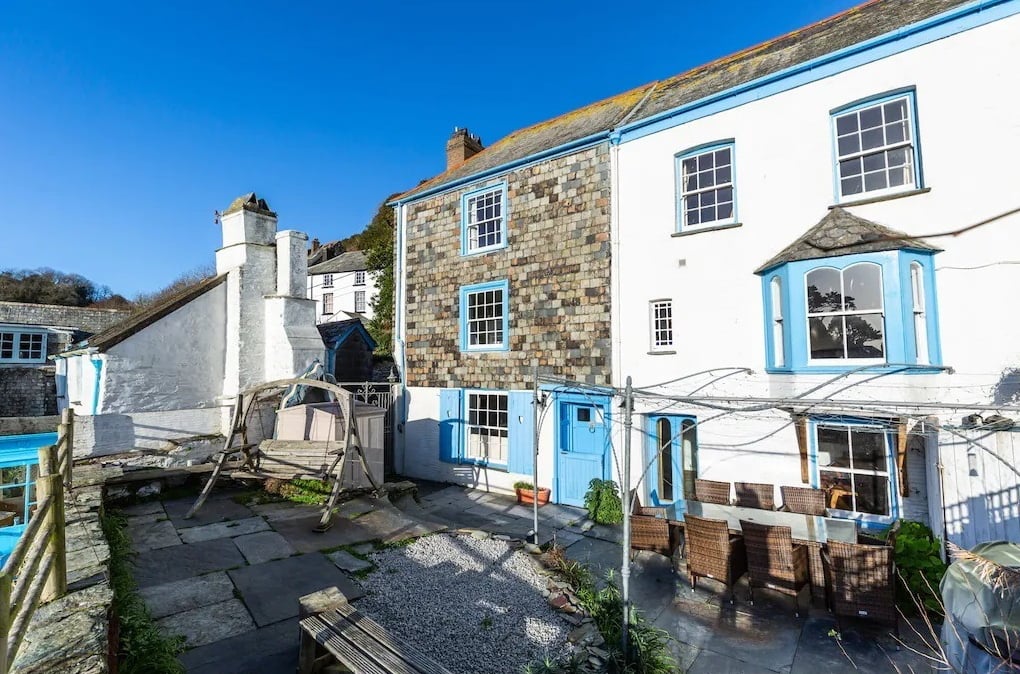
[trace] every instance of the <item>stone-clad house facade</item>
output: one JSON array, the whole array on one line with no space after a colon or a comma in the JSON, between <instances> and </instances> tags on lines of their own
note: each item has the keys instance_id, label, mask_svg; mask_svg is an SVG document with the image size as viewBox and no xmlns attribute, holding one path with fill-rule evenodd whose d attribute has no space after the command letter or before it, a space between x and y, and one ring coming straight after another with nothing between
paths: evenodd
<instances>
[{"instance_id":1,"label":"stone-clad house facade","mask_svg":"<svg viewBox=\"0 0 1020 674\"><path fill-rule=\"evenodd\" d=\"M533 362L548 373L596 384L609 384L610 322L609 166L607 145L601 145L548 162L542 163L410 204L406 220L406 266L414 272L408 275L406 297L406 381L409 386L489 388L498 380L509 390L531 387ZM475 353L460 349L460 288L498 280L508 281L508 350ZM506 246L480 255L461 254L462 195L490 189L506 188Z\"/></svg>"},{"instance_id":2,"label":"stone-clad house facade","mask_svg":"<svg viewBox=\"0 0 1020 674\"><path fill-rule=\"evenodd\" d=\"M886 526L895 515L938 521L939 499L929 494L938 446L915 409L889 404L884 415L844 405L858 399L911 403L954 391L940 348L971 324L959 310L949 321L943 305L996 301L994 292L972 298L945 279L961 269L1009 271L990 256L1009 247L982 229L991 246L921 241L943 214L960 226L1008 209L1008 188L998 182L994 197L978 198L966 160L974 151L1014 142L1016 126L1002 112L1015 109L1016 93L995 83L1007 81L1020 0L875 0L792 33L514 133L488 148L460 129L447 143L447 171L392 200L396 215L395 354L405 380L397 410L396 469L408 475L500 490L531 476L537 452L539 487L550 487L555 502L580 506L591 478L618 478L624 437L619 391L629 374L644 388L672 381L671 400L638 400L632 435L634 485L647 502L667 504L691 494L694 478L761 482L825 488L832 504L863 525ZM733 400L789 401L834 376L850 387L829 416L805 405L787 405L749 419L730 417L700 428L712 415L697 401L680 405L677 395L718 396L716 412L732 408ZM992 329L982 338L990 347L966 351L971 373L1001 371L1015 354L1015 340L991 344L1005 333ZM965 137L947 130L966 108L954 91L972 85L976 127L1002 138L966 147ZM881 450L884 463L839 466L848 445L868 441ZM813 269L812 280L837 277L838 309L814 300L805 278ZM818 245L829 237L842 244L793 259L775 255L803 238ZM984 152L989 179L1011 175L1001 162L1011 153ZM537 412L531 390L537 364L543 385ZM938 263L968 252L956 270ZM712 366L731 373L713 384ZM858 227L870 233L860 240L846 240ZM855 485L878 485L868 496ZM996 64L971 71L970 63ZM855 339L869 344L842 348Z\"/></svg>"}]
</instances>

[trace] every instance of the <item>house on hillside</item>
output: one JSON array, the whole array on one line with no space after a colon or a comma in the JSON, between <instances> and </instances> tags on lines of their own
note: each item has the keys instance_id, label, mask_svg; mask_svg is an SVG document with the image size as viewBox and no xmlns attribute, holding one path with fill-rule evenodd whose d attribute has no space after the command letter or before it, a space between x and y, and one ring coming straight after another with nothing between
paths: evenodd
<instances>
[{"instance_id":1,"label":"house on hillside","mask_svg":"<svg viewBox=\"0 0 1020 674\"><path fill-rule=\"evenodd\" d=\"M58 398L63 399L66 393L58 387L54 367L49 358L88 336L109 328L125 318L130 312L120 310L10 302L0 302L0 417L34 417L57 414Z\"/></svg>"},{"instance_id":2,"label":"house on hillside","mask_svg":"<svg viewBox=\"0 0 1020 674\"><path fill-rule=\"evenodd\" d=\"M65 381L69 405L76 413L75 455L97 455L139 449L162 449L170 441L225 432L230 425L230 409L238 392L265 381L296 376L316 360L323 361L326 349L315 326L314 303L306 297L307 235L293 230L277 231L277 215L254 192L238 198L220 215L224 245L216 251L216 275L140 311L120 323L89 338L56 357L58 381Z\"/></svg>"},{"instance_id":3,"label":"house on hillside","mask_svg":"<svg viewBox=\"0 0 1020 674\"><path fill-rule=\"evenodd\" d=\"M579 504L588 479L614 475L623 443L619 392L628 376L640 388L633 436L635 484L645 501L666 504L692 496L694 478L772 483L779 503L779 485L808 485L825 490L830 513L876 528L901 517L921 519L960 543L982 526L984 538L1020 538L1020 519L1013 509L1020 482L1006 467L1016 463L1011 418L1020 414L1017 333L997 290L1017 287L1015 212L957 237L931 237L1016 210L1009 159L1020 150L1012 64L1020 58L1018 0L900 2L877 0L767 43L509 136L397 199L397 357L405 372L403 472L501 490L531 473L531 364L537 360L544 382L539 439L539 479L560 503ZM584 257L579 241L606 246L604 255ZM1007 417L987 426L970 415ZM577 161L582 155L594 158L593 171Z\"/></svg>"},{"instance_id":4,"label":"house on hillside","mask_svg":"<svg viewBox=\"0 0 1020 674\"><path fill-rule=\"evenodd\" d=\"M368 271L366 254L362 251L339 252L340 253L317 262L308 267L308 297L315 301L317 323L324 323L359 318L372 319L372 303L378 293L377 272ZM314 251L312 257L317 257Z\"/></svg>"}]
</instances>

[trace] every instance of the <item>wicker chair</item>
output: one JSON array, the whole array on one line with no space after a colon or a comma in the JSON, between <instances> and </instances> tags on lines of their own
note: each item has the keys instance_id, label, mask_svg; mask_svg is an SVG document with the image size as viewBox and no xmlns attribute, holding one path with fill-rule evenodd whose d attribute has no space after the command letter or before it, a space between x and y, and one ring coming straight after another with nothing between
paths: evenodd
<instances>
[{"instance_id":1,"label":"wicker chair","mask_svg":"<svg viewBox=\"0 0 1020 674\"><path fill-rule=\"evenodd\" d=\"M684 521L688 572L693 591L696 590L697 579L701 577L713 579L723 583L729 589L732 603L734 596L734 585L747 570L743 538L731 535L726 521L686 515Z\"/></svg>"},{"instance_id":2,"label":"wicker chair","mask_svg":"<svg viewBox=\"0 0 1020 674\"><path fill-rule=\"evenodd\" d=\"M822 516L826 515L825 490L803 487L787 486L780 486L783 503L782 510L795 513Z\"/></svg>"},{"instance_id":3,"label":"wicker chair","mask_svg":"<svg viewBox=\"0 0 1020 674\"><path fill-rule=\"evenodd\" d=\"M899 636L897 611L895 600L895 569L893 548L889 546L862 545L830 541L821 552L825 570L830 610L836 615L839 628L842 632L842 618L846 616L867 618L893 625L894 633Z\"/></svg>"},{"instance_id":4,"label":"wicker chair","mask_svg":"<svg viewBox=\"0 0 1020 674\"><path fill-rule=\"evenodd\" d=\"M714 481L702 479L695 479L695 500L706 503L730 505L730 483Z\"/></svg>"},{"instance_id":5,"label":"wicker chair","mask_svg":"<svg viewBox=\"0 0 1020 674\"><path fill-rule=\"evenodd\" d=\"M649 550L672 558L679 546L679 534L674 527L669 526L666 508L643 507L636 493L632 492L632 510L630 519L631 539L631 551Z\"/></svg>"},{"instance_id":6,"label":"wicker chair","mask_svg":"<svg viewBox=\"0 0 1020 674\"><path fill-rule=\"evenodd\" d=\"M799 603L797 599L805 586L810 586L810 579L807 547L803 545L793 545L791 528L783 526L770 526L741 520L740 524L744 537L748 561L749 600L753 605L753 591L755 587L771 589L794 597L796 606L795 615L799 616Z\"/></svg>"},{"instance_id":7,"label":"wicker chair","mask_svg":"<svg viewBox=\"0 0 1020 674\"><path fill-rule=\"evenodd\" d=\"M771 484L757 483L737 482L734 485L736 496L736 505L742 507L747 507L768 510L774 510L774 486Z\"/></svg>"}]
</instances>

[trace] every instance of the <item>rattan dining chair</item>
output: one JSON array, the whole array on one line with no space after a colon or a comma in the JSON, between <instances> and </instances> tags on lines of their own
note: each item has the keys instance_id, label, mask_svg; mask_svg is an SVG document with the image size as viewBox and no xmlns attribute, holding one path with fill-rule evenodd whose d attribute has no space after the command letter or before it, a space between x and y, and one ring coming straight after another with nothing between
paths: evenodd
<instances>
[{"instance_id":1,"label":"rattan dining chair","mask_svg":"<svg viewBox=\"0 0 1020 674\"><path fill-rule=\"evenodd\" d=\"M742 537L731 535L726 521L693 516L688 514L684 519L684 524L686 543L687 566L693 593L696 589L698 577L710 578L722 583L730 590L731 604L734 598L734 586L747 570L747 560Z\"/></svg>"},{"instance_id":2,"label":"rattan dining chair","mask_svg":"<svg viewBox=\"0 0 1020 674\"><path fill-rule=\"evenodd\" d=\"M734 485L736 497L736 505L742 507L747 507L768 510L774 510L774 485L761 483L737 482Z\"/></svg>"},{"instance_id":3,"label":"rattan dining chair","mask_svg":"<svg viewBox=\"0 0 1020 674\"><path fill-rule=\"evenodd\" d=\"M826 515L825 490L804 487L788 486L784 485L780 487L783 503L782 510L795 513L822 516Z\"/></svg>"},{"instance_id":4,"label":"rattan dining chair","mask_svg":"<svg viewBox=\"0 0 1020 674\"><path fill-rule=\"evenodd\" d=\"M753 604L754 588L765 588L793 596L795 601L795 615L799 617L799 595L805 586L810 586L807 546L801 545L793 545L791 527L783 526L772 526L741 520L740 523L744 538L747 554L749 601Z\"/></svg>"},{"instance_id":5,"label":"rattan dining chair","mask_svg":"<svg viewBox=\"0 0 1020 674\"><path fill-rule=\"evenodd\" d=\"M865 618L892 625L895 635L899 637L897 610L895 600L895 566L893 548L889 546L855 544L829 541L821 552L826 576L829 609L837 616L838 629L842 632L842 618L847 616Z\"/></svg>"},{"instance_id":6,"label":"rattan dining chair","mask_svg":"<svg viewBox=\"0 0 1020 674\"><path fill-rule=\"evenodd\" d=\"M675 527L670 527L666 508L642 506L638 496L632 491L632 509L630 519L631 541L631 553L642 550L649 550L672 558L679 546L679 534Z\"/></svg>"},{"instance_id":7,"label":"rattan dining chair","mask_svg":"<svg viewBox=\"0 0 1020 674\"><path fill-rule=\"evenodd\" d=\"M695 500L705 503L709 503L725 505L730 505L730 483L714 481L702 479L695 479Z\"/></svg>"}]
</instances>

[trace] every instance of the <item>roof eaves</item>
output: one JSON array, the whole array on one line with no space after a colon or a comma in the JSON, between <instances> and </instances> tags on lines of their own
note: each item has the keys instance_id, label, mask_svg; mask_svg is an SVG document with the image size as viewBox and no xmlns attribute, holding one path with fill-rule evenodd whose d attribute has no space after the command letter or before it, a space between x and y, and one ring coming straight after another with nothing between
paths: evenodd
<instances>
[{"instance_id":1,"label":"roof eaves","mask_svg":"<svg viewBox=\"0 0 1020 674\"><path fill-rule=\"evenodd\" d=\"M111 328L89 338L86 343L89 348L104 351L116 345L165 317L224 282L228 278L226 273L206 279L128 317Z\"/></svg>"}]
</instances>

